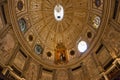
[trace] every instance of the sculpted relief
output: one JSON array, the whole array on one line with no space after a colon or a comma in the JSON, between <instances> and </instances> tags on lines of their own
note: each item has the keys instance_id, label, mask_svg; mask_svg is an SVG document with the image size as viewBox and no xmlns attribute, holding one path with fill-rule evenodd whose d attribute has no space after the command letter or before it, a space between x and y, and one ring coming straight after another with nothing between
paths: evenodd
<instances>
[{"instance_id":1,"label":"sculpted relief","mask_svg":"<svg viewBox=\"0 0 120 80\"><path fill-rule=\"evenodd\" d=\"M109 46L118 54L120 51L120 33L117 31L112 27L110 27L109 32L108 31L107 35L105 35L104 39L106 43L108 43Z\"/></svg>"},{"instance_id":2,"label":"sculpted relief","mask_svg":"<svg viewBox=\"0 0 120 80\"><path fill-rule=\"evenodd\" d=\"M38 76L37 76L39 71L37 63L33 61L31 61L28 68L26 72L26 79L29 80L37 80Z\"/></svg>"},{"instance_id":3,"label":"sculpted relief","mask_svg":"<svg viewBox=\"0 0 120 80\"><path fill-rule=\"evenodd\" d=\"M12 55L12 52L15 46L15 41L12 34L9 32L2 38L0 38L0 63L5 64L6 64L8 60L9 60Z\"/></svg>"},{"instance_id":4,"label":"sculpted relief","mask_svg":"<svg viewBox=\"0 0 120 80\"><path fill-rule=\"evenodd\" d=\"M57 70L56 72L57 80L69 80L68 74L67 70L61 69L62 70ZM63 76L64 76L64 77L63 78Z\"/></svg>"},{"instance_id":5,"label":"sculpted relief","mask_svg":"<svg viewBox=\"0 0 120 80\"><path fill-rule=\"evenodd\" d=\"M24 68L25 63L27 59L26 59L25 55L24 57L20 51L18 51L16 56L13 62L20 70L23 70Z\"/></svg>"},{"instance_id":6,"label":"sculpted relief","mask_svg":"<svg viewBox=\"0 0 120 80\"><path fill-rule=\"evenodd\" d=\"M43 71L42 73L42 77L38 80L53 80L52 77L54 76L50 73L48 73Z\"/></svg>"}]
</instances>

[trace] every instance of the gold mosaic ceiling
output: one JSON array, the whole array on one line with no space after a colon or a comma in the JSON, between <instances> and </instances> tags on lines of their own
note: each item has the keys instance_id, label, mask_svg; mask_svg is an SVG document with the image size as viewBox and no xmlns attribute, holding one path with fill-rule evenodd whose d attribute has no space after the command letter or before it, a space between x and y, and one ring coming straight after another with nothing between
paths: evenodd
<instances>
[{"instance_id":1,"label":"gold mosaic ceiling","mask_svg":"<svg viewBox=\"0 0 120 80\"><path fill-rule=\"evenodd\" d=\"M26 51L26 53L27 53L37 60L44 64L56 66L62 66L65 64L59 65L55 64L55 59L57 59L56 54L60 53L59 52L59 49L57 53L56 50L56 45L57 47L60 43L61 44L65 47L63 51L64 51L66 56L67 56L67 61L66 65L69 65L74 63L78 61L82 53L79 52L77 48L78 42L81 40L85 40L88 44L88 48L89 48L92 42L91 41L94 37L96 32L94 31L95 29L91 29L89 24L90 24L95 28L96 25L100 25L100 21L94 20L97 15L91 15L90 14L89 9L90 11L90 7L89 7L91 3L89 0L13 0L8 4L10 5L12 10L11 13L13 16L12 24L13 23L17 23L13 25L15 27L13 27L17 37L21 45ZM57 4L63 5L62 6L64 10L64 16L62 20L61 21L57 21L54 16L54 9ZM87 36L92 39L88 39L87 41L86 34L88 31L89 33ZM103 2L99 0L97 1L100 1L100 4ZM96 22L99 24L94 24ZM70 54L74 53L73 54L73 55ZM37 49L37 53L36 51Z\"/></svg>"}]
</instances>

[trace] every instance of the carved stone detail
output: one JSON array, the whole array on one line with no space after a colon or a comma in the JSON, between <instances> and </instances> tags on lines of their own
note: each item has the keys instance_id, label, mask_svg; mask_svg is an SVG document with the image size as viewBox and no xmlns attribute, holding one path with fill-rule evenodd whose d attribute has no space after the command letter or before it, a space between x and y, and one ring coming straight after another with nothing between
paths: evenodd
<instances>
[{"instance_id":1,"label":"carved stone detail","mask_svg":"<svg viewBox=\"0 0 120 80\"><path fill-rule=\"evenodd\" d=\"M0 55L1 59L0 57L0 62L6 64L8 60L9 60L13 53L11 52L14 50L15 46L15 41L13 36L11 32L9 31L4 37L3 39L0 39Z\"/></svg>"}]
</instances>

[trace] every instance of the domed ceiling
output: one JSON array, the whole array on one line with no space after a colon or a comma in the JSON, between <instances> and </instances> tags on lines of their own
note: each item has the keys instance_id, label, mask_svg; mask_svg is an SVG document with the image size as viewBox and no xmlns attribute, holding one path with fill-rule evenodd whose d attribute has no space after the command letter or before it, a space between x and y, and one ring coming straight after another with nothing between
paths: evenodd
<instances>
[{"instance_id":1,"label":"domed ceiling","mask_svg":"<svg viewBox=\"0 0 120 80\"><path fill-rule=\"evenodd\" d=\"M88 54L93 47L100 36L98 33L102 32L100 28L102 27L100 27L102 16L101 14L94 14L90 11L91 1L92 0L11 0L13 1L8 1L11 9L13 28L16 35L21 45L26 51L26 53L32 57L37 61L43 64L44 65L48 65L52 67L58 67L58 68L72 65L80 61L84 56ZM94 6L96 6L96 8L100 8L102 11L103 5L103 1L101 0L94 0ZM82 48L80 45L78 49L78 44L82 41L85 43L79 44L83 46ZM81 48L84 51L80 51Z\"/></svg>"}]
</instances>

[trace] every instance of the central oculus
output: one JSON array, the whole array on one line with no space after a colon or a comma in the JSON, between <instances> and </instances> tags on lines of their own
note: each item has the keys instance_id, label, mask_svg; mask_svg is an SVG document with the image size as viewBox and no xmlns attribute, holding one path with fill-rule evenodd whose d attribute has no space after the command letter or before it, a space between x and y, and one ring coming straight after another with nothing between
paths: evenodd
<instances>
[{"instance_id":1,"label":"central oculus","mask_svg":"<svg viewBox=\"0 0 120 80\"><path fill-rule=\"evenodd\" d=\"M64 11L63 7L59 4L55 6L54 11L54 16L57 21L61 21L63 19L64 15Z\"/></svg>"}]
</instances>

